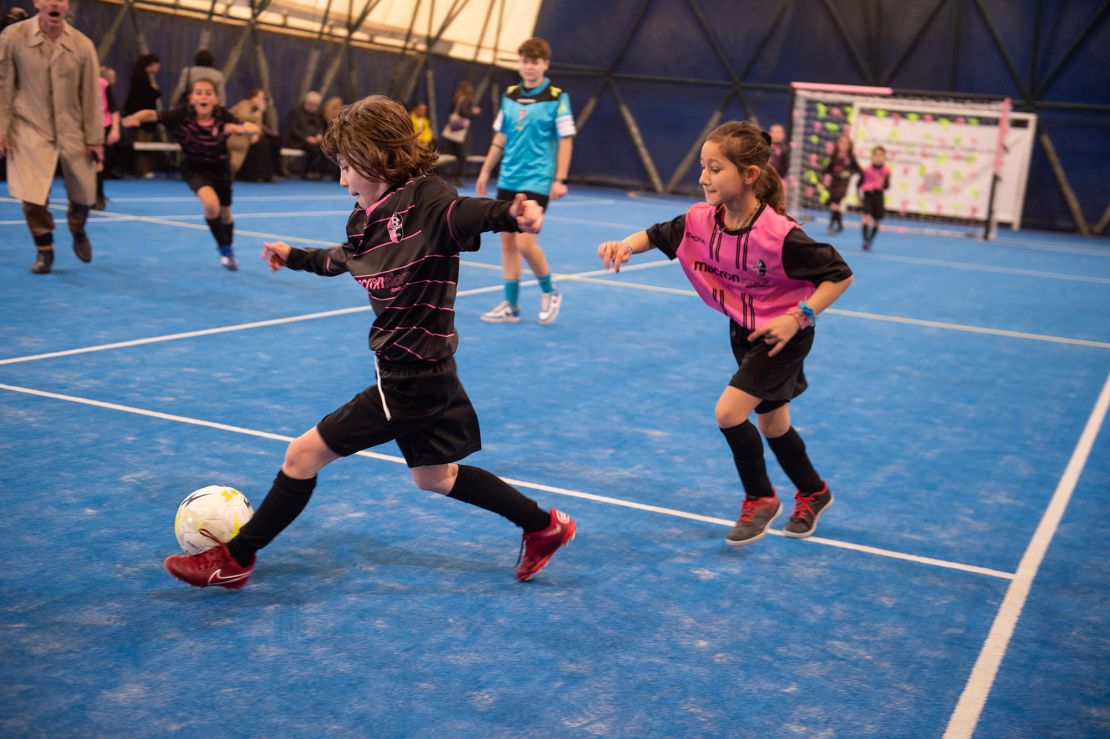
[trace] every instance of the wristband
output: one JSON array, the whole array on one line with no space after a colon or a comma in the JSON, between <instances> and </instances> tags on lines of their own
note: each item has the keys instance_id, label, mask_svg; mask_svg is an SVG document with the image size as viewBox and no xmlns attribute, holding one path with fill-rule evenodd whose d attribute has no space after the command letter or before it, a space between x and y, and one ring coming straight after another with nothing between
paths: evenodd
<instances>
[{"instance_id":1,"label":"wristband","mask_svg":"<svg viewBox=\"0 0 1110 739\"><path fill-rule=\"evenodd\" d=\"M816 316L814 310L804 301L800 301L796 307L792 308L788 311L789 315L793 316L798 323L800 328L803 329L815 325L816 321Z\"/></svg>"},{"instance_id":2,"label":"wristband","mask_svg":"<svg viewBox=\"0 0 1110 739\"><path fill-rule=\"evenodd\" d=\"M568 179L566 178L555 178L555 182L559 184L566 185L568 184Z\"/></svg>"}]
</instances>

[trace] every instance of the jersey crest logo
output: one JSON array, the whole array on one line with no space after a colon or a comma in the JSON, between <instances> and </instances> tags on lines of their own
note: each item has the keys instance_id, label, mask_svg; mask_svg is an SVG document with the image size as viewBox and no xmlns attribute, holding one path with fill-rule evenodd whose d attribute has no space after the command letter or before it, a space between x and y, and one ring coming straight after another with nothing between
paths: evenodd
<instances>
[{"instance_id":1,"label":"jersey crest logo","mask_svg":"<svg viewBox=\"0 0 1110 739\"><path fill-rule=\"evenodd\" d=\"M403 237L403 217L395 212L390 218L387 224L387 229L391 242L396 243L400 241Z\"/></svg>"},{"instance_id":2,"label":"jersey crest logo","mask_svg":"<svg viewBox=\"0 0 1110 739\"><path fill-rule=\"evenodd\" d=\"M765 276L767 272L767 268L766 265L762 259L757 259L754 265L760 276Z\"/></svg>"}]
</instances>

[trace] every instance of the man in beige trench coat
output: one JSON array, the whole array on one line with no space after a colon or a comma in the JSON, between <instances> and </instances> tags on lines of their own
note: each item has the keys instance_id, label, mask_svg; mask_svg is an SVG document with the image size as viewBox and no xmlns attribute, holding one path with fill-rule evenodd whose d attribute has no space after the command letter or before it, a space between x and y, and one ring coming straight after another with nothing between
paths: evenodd
<instances>
[{"instance_id":1,"label":"man in beige trench coat","mask_svg":"<svg viewBox=\"0 0 1110 739\"><path fill-rule=\"evenodd\" d=\"M102 161L104 132L98 82L99 64L93 43L65 21L69 0L34 0L38 15L8 27L0 36L0 154L8 157L9 194L22 201L24 216L39 253L31 269L36 274L48 274L52 268L54 219L47 207L57 162L61 161L69 204L66 221L72 234L74 252L84 263L92 260L92 248L84 229L90 207L95 201L97 163Z\"/></svg>"}]
</instances>

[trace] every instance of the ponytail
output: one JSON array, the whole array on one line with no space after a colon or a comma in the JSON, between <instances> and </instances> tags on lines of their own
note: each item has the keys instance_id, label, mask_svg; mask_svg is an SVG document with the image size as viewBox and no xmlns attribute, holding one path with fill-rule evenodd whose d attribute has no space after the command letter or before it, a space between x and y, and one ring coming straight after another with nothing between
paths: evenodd
<instances>
[{"instance_id":1,"label":"ponytail","mask_svg":"<svg viewBox=\"0 0 1110 739\"><path fill-rule=\"evenodd\" d=\"M760 176L756 182L754 188L757 197L769 205L780 214L785 214L785 189L781 178L772 165L763 165Z\"/></svg>"}]
</instances>

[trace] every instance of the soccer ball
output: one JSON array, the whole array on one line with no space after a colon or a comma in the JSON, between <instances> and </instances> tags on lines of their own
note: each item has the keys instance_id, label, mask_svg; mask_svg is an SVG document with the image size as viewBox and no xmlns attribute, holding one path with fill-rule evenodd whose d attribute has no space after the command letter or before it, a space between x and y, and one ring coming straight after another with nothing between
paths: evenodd
<instances>
[{"instance_id":1,"label":"soccer ball","mask_svg":"<svg viewBox=\"0 0 1110 739\"><path fill-rule=\"evenodd\" d=\"M253 510L247 498L237 490L228 486L211 485L192 492L180 504L175 517L174 528L177 541L188 554L196 554L216 546L214 538L225 543L234 537L253 514Z\"/></svg>"}]
</instances>

